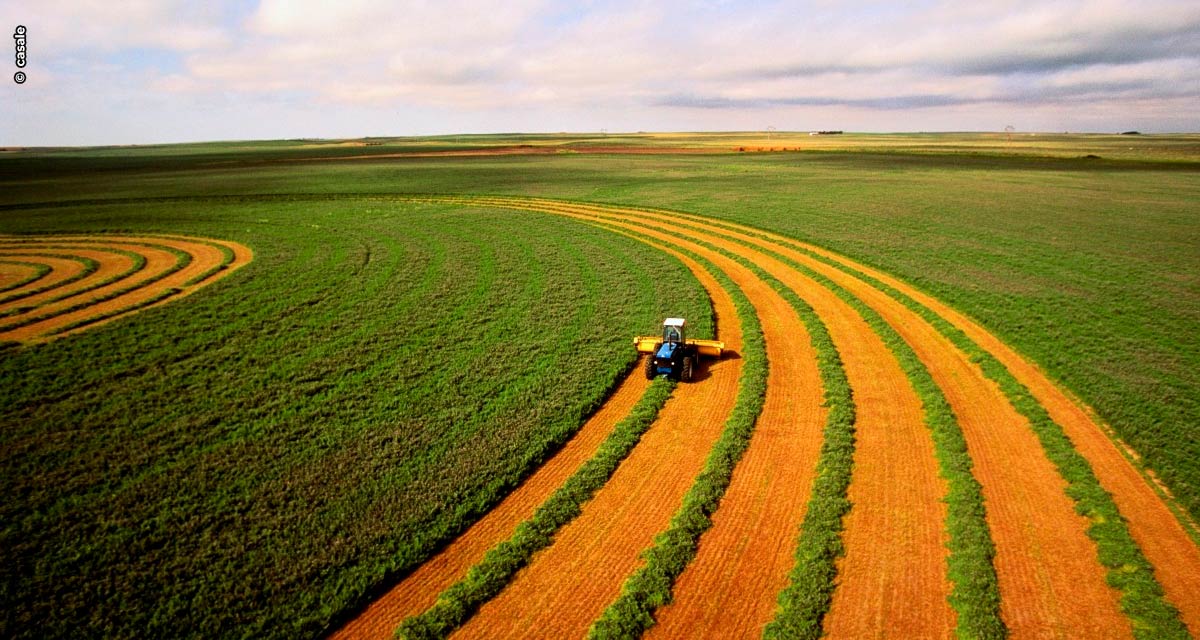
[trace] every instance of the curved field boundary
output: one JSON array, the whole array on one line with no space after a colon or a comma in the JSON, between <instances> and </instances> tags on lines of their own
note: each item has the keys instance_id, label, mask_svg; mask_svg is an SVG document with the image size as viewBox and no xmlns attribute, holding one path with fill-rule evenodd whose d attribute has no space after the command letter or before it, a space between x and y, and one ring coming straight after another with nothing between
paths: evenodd
<instances>
[{"instance_id":1,"label":"curved field boundary","mask_svg":"<svg viewBox=\"0 0 1200 640\"><path fill-rule=\"evenodd\" d=\"M32 285L52 272L52 268L46 264L8 260L0 260L0 282L4 279L12 279L11 283L0 286L0 293L2 293ZM28 272L27 275L22 276L22 272Z\"/></svg>"},{"instance_id":2,"label":"curved field boundary","mask_svg":"<svg viewBox=\"0 0 1200 640\"><path fill-rule=\"evenodd\" d=\"M6 299L9 320L0 326L0 341L36 342L95 326L197 290L250 261L254 254L238 243L174 236L0 236L0 257L40 254L67 260L85 260L83 270Z\"/></svg>"}]
</instances>

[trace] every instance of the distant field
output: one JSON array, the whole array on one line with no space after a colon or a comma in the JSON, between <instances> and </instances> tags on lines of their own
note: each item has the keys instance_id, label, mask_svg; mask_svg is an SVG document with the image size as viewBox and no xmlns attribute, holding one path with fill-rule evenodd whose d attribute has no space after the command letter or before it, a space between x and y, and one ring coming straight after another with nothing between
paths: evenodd
<instances>
[{"instance_id":1,"label":"distant field","mask_svg":"<svg viewBox=\"0 0 1200 640\"><path fill-rule=\"evenodd\" d=\"M0 636L68 635L83 626L102 634L312 636L347 616L486 512L573 433L634 361L627 339L673 313L695 318L697 336L714 330L702 286L679 260L629 237L560 217L486 206L396 199L415 194L510 195L671 210L754 227L821 246L888 273L963 312L1026 356L1097 412L1177 498L1181 512L1200 513L1200 136L1094 136L1006 134L835 135L778 132L721 134L467 136L351 141L232 142L149 147L18 151L0 154L0 234L179 233L240 242L255 250L256 261L209 288L178 301L49 344L0 350L0 441L3 508ZM426 155L473 150L503 153L483 156ZM12 280L37 276L18 264ZM340 161L350 155L395 155Z\"/></svg>"}]
</instances>

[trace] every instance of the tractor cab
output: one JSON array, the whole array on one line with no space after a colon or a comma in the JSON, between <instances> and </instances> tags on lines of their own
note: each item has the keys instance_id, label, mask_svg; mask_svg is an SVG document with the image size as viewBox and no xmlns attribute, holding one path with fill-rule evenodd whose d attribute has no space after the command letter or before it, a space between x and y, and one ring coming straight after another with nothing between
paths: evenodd
<instances>
[{"instance_id":1,"label":"tractor cab","mask_svg":"<svg viewBox=\"0 0 1200 640\"><path fill-rule=\"evenodd\" d=\"M663 338L662 342L665 344L685 344L685 335L684 330L685 320L680 318L667 318L663 324Z\"/></svg>"}]
</instances>

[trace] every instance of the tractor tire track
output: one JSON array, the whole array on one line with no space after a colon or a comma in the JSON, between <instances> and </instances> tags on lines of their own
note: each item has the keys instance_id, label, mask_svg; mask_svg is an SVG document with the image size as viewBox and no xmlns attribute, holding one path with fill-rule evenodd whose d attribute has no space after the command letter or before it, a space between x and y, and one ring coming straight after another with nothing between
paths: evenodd
<instances>
[{"instance_id":1,"label":"tractor tire track","mask_svg":"<svg viewBox=\"0 0 1200 640\"><path fill-rule=\"evenodd\" d=\"M655 534L664 529L704 461L734 403L741 365L737 357L706 363L698 377L705 381L701 384L681 385L660 411L658 418L603 488L584 507L580 515L556 534L554 544L538 553L499 596L482 606L473 618L454 635L461 638L581 637L607 604L617 597L623 580L639 565L639 553L650 545ZM711 296L720 337L734 354L741 349L741 332L731 298L702 267L687 257L675 253L693 272Z\"/></svg>"}]
</instances>

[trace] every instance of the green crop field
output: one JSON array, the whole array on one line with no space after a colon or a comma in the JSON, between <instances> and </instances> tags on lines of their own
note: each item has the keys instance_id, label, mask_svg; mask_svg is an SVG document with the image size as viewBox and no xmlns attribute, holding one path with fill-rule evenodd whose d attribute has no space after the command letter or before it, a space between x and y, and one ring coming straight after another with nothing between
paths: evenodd
<instances>
[{"instance_id":1,"label":"green crop field","mask_svg":"<svg viewBox=\"0 0 1200 640\"><path fill-rule=\"evenodd\" d=\"M651 331L665 315L686 315L697 337L715 332L704 289L677 259L620 234L560 217L506 209L404 200L411 194L517 195L667 209L755 226L825 247L901 278L973 317L1097 411L1195 518L1200 511L1200 137L911 135L820 137L776 135L773 145L801 151L735 151L773 146L756 134L618 136L483 136L368 140L363 147L304 140L0 153L0 234L174 233L242 242L256 259L221 282L175 302L46 344L0 346L0 605L0 637L191 636L308 637L328 631L486 512L573 433L635 359L628 338ZM520 147L513 155L386 157L400 154ZM656 154L586 153L590 148L623 146Z\"/></svg>"}]
</instances>

